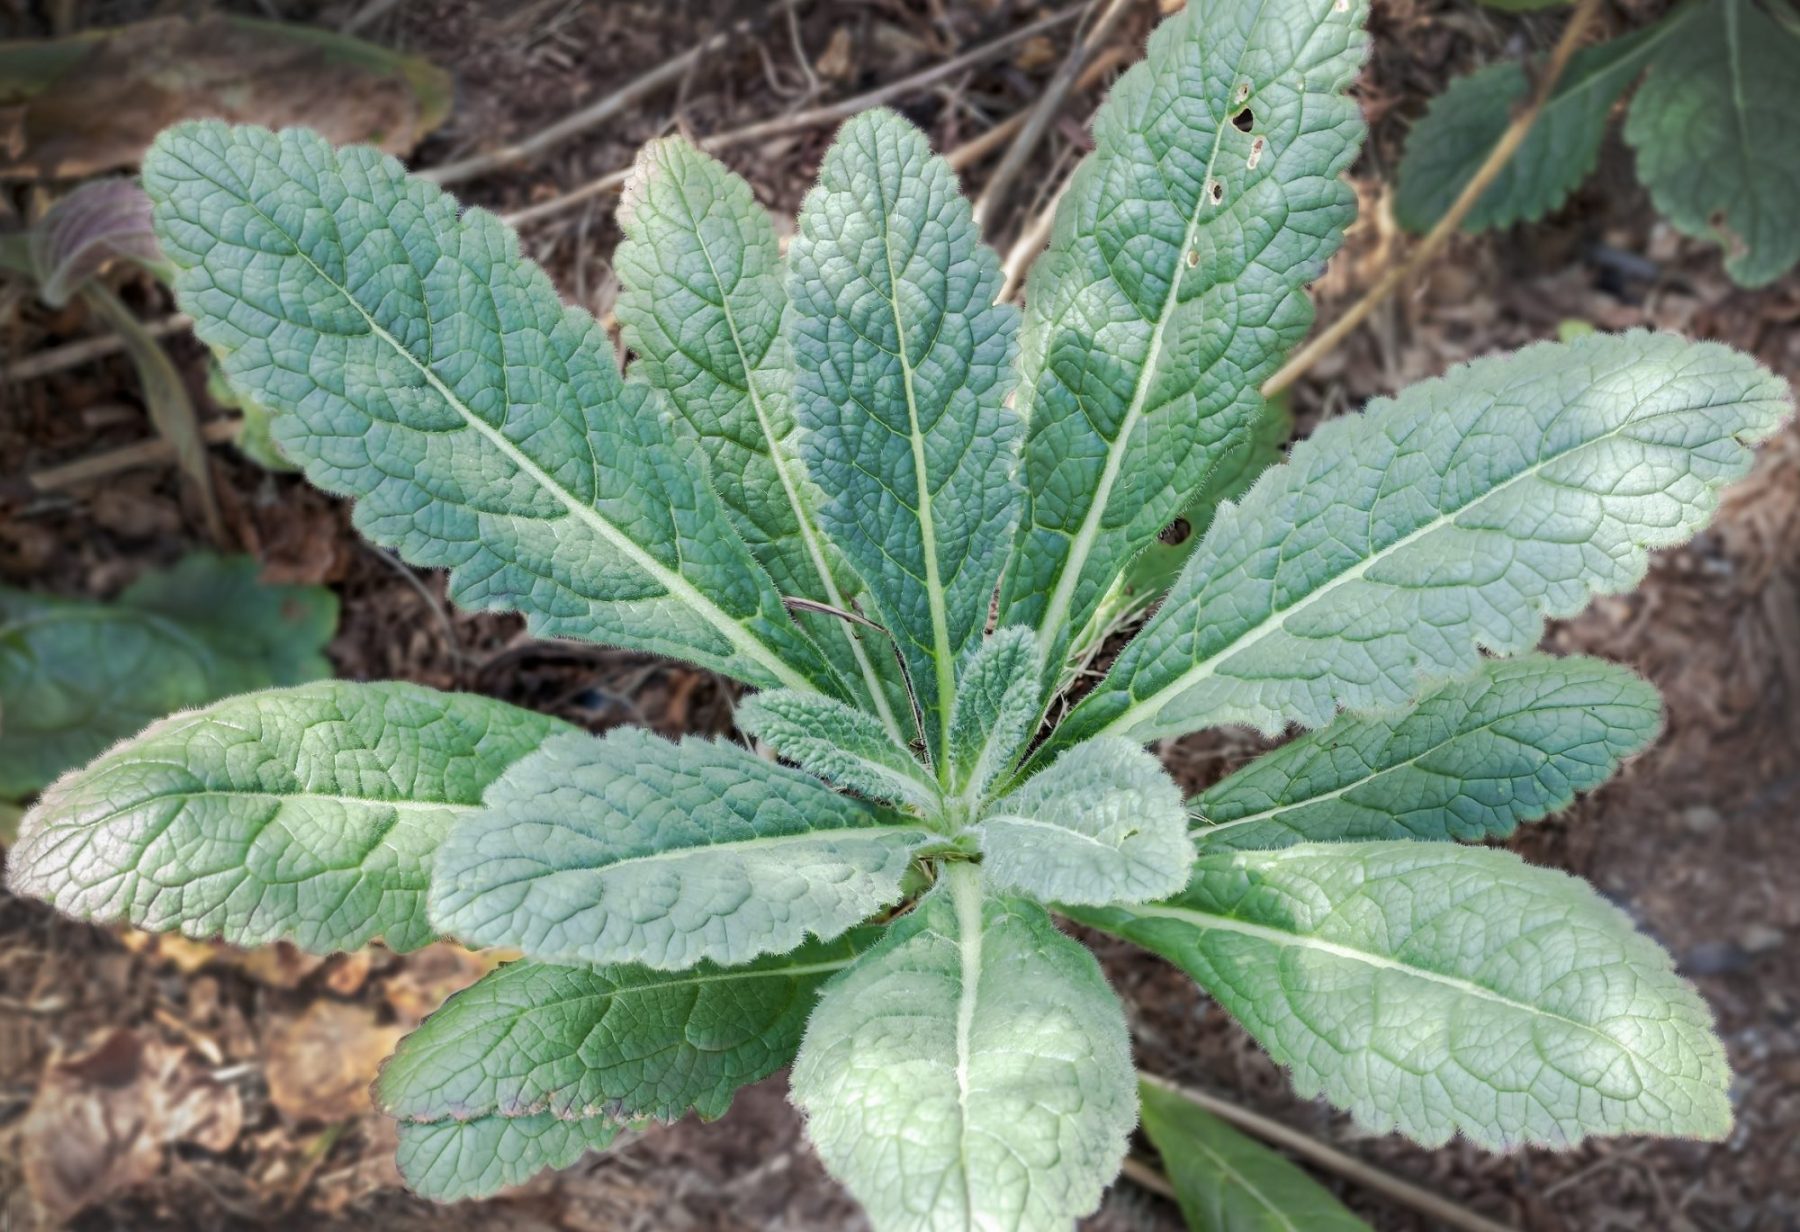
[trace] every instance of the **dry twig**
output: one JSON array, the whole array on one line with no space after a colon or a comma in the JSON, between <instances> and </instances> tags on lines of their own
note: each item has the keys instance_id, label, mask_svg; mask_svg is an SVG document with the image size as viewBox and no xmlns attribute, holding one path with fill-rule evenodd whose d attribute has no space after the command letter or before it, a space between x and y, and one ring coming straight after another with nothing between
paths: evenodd
<instances>
[{"instance_id":1,"label":"dry twig","mask_svg":"<svg viewBox=\"0 0 1800 1232\"><path fill-rule=\"evenodd\" d=\"M1106 8L1082 37L1076 41L1030 111L1016 139L992 174L974 204L973 211L977 223L990 233L1002 222L1006 204L1014 182L1059 114L1070 93L1076 85L1085 64L1112 36L1120 22L1138 0L1110 0Z\"/></svg>"},{"instance_id":2,"label":"dry twig","mask_svg":"<svg viewBox=\"0 0 1800 1232\"><path fill-rule=\"evenodd\" d=\"M1020 41L1072 20L1087 6L1083 2L1064 7L1043 18L999 36L956 57L855 97L761 121L701 139L696 144L709 152L778 135L840 122L865 110L925 87L989 58ZM568 209L588 199L622 186L630 168L621 168L548 200L500 216L515 227Z\"/></svg>"},{"instance_id":3,"label":"dry twig","mask_svg":"<svg viewBox=\"0 0 1800 1232\"><path fill-rule=\"evenodd\" d=\"M123 351L126 345L118 334L113 333L80 340L44 350L9 365L0 375L0 382L22 382L72 368ZM151 337L160 338L187 328L193 321L183 314L174 314L160 319L143 323L142 329Z\"/></svg>"},{"instance_id":4,"label":"dry twig","mask_svg":"<svg viewBox=\"0 0 1800 1232\"><path fill-rule=\"evenodd\" d=\"M1271 398L1289 387L1312 366L1342 342L1383 301L1427 265L1452 236L1528 135L1598 8L1598 0L1579 0L1525 107L1517 113L1468 184L1404 262L1393 267L1351 309L1303 347L1261 386L1263 397Z\"/></svg>"},{"instance_id":5,"label":"dry twig","mask_svg":"<svg viewBox=\"0 0 1800 1232\"><path fill-rule=\"evenodd\" d=\"M743 19L695 44L692 48L668 60L607 95L553 123L521 141L440 166L415 172L419 177L441 184L460 182L526 159L600 124L656 90L679 80L700 60L741 35L754 24L754 19ZM800 0L776 0L769 13L775 14L792 7Z\"/></svg>"}]
</instances>

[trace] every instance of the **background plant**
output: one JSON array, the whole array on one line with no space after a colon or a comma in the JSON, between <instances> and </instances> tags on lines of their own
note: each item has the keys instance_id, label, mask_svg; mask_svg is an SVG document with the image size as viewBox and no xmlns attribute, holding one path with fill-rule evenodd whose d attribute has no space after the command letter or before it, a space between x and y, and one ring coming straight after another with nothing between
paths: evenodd
<instances>
[{"instance_id":1,"label":"background plant","mask_svg":"<svg viewBox=\"0 0 1800 1232\"><path fill-rule=\"evenodd\" d=\"M625 209L626 340L643 359L623 382L592 319L563 306L505 229L365 150L335 151L311 134L194 125L163 138L145 171L181 297L232 379L274 410L276 440L318 483L358 497L358 525L416 563L447 566L461 602L523 610L536 630L673 653L759 686L741 725L811 775L718 743L582 733L498 703L395 685L333 685L241 697L160 727L57 785L31 816L10 877L75 914L330 949L382 936L403 949L439 932L527 953L432 1017L385 1070L377 1097L401 1122L402 1170L426 1193L482 1193L610 1141L624 1123L722 1110L735 1088L794 1060L793 1090L822 1156L884 1227L1064 1227L1099 1201L1137 1114L1123 1015L1092 961L1039 905L1140 942L1187 968L1315 1093L1426 1142L1571 1143L1592 1132L1724 1133L1727 1072L1704 1005L1622 915L1574 880L1440 839L1500 835L1591 787L1656 730L1654 695L1621 668L1530 655L1544 620L1636 582L1648 550L1692 533L1787 409L1781 384L1727 349L1649 334L1591 338L1473 364L1319 431L1233 505L1222 505L1162 606L1103 681L1049 734L1038 729L1077 640L1135 554L1255 437L1260 383L1311 323L1305 292L1352 213L1342 175L1361 132L1343 89L1361 57L1356 9L1217 3L1172 20L1106 107L1018 323L948 171L897 116L870 112L839 135L780 276L772 231L741 183L676 141L647 150ZM1217 787L1189 810L1141 742L1227 721L1323 729Z\"/></svg>"},{"instance_id":2,"label":"background plant","mask_svg":"<svg viewBox=\"0 0 1800 1232\"><path fill-rule=\"evenodd\" d=\"M1800 224L1791 205L1792 186L1800 177L1800 142L1789 119L1800 106L1800 19L1779 0L1689 0L1649 26L1585 49L1575 54L1521 146L1462 222L1471 233L1539 219L1561 206L1594 169L1615 103L1641 79L1624 118L1623 136L1634 151L1638 176L1659 212L1681 232L1720 243L1729 275L1742 286L1766 286L1800 263ZM1478 169L1528 90L1525 64L1500 62L1459 79L1434 101L1412 131L1399 171L1394 210L1397 220L1410 231L1424 232L1442 216Z\"/></svg>"}]
</instances>

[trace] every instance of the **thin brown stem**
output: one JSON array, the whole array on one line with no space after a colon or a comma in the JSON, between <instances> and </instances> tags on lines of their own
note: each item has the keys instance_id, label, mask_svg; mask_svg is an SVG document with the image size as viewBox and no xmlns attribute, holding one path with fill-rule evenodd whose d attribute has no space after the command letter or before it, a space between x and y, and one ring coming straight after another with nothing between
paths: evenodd
<instances>
[{"instance_id":1,"label":"thin brown stem","mask_svg":"<svg viewBox=\"0 0 1800 1232\"><path fill-rule=\"evenodd\" d=\"M38 352L7 366L0 374L0 380L7 382L22 382L69 369L125 350L125 340L115 332L82 339ZM184 314L174 314L163 318L143 323L144 332L155 339L186 329L193 322Z\"/></svg>"},{"instance_id":2,"label":"thin brown stem","mask_svg":"<svg viewBox=\"0 0 1800 1232\"><path fill-rule=\"evenodd\" d=\"M1107 43L1122 20L1139 0L1112 0L1082 37L1076 41L1032 108L1016 139L990 177L973 206L975 220L991 234L1002 221L1014 182L1061 111L1069 95L1076 85L1086 62Z\"/></svg>"},{"instance_id":3,"label":"thin brown stem","mask_svg":"<svg viewBox=\"0 0 1800 1232\"><path fill-rule=\"evenodd\" d=\"M1523 143L1551 95L1598 8L1600 0L1579 0L1569 19L1525 107L1517 113L1464 189L1404 262L1393 267L1340 318L1304 346L1261 386L1263 397L1270 398L1282 392L1353 332L1379 304L1426 266L1443 247Z\"/></svg>"},{"instance_id":4,"label":"thin brown stem","mask_svg":"<svg viewBox=\"0 0 1800 1232\"><path fill-rule=\"evenodd\" d=\"M1510 1227L1475 1213L1446 1198L1404 1180L1273 1119L1213 1095L1140 1071L1140 1079L1183 1097L1239 1129L1286 1150L1312 1164L1380 1194L1459 1232L1515 1232Z\"/></svg>"},{"instance_id":5,"label":"thin brown stem","mask_svg":"<svg viewBox=\"0 0 1800 1232\"><path fill-rule=\"evenodd\" d=\"M153 465L164 465L176 460L176 449L168 441L159 437L138 442L28 474L25 479L35 492L46 493L78 486L126 470ZM236 415L209 420L200 427L199 435L206 443L220 443L234 438L242 422Z\"/></svg>"}]
</instances>

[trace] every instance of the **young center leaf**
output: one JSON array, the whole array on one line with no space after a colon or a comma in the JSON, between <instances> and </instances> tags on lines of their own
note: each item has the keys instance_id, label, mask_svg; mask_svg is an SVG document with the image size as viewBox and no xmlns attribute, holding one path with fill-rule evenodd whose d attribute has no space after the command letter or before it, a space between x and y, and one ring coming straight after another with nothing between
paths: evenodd
<instances>
[{"instance_id":1,"label":"young center leaf","mask_svg":"<svg viewBox=\"0 0 1800 1232\"><path fill-rule=\"evenodd\" d=\"M1533 346L1513 355L1479 360L1321 428L1260 480L1240 503L1223 509L1165 603L1053 738L1052 749L1101 732L1147 741L1219 724L1245 722L1271 734L1290 721L1320 727L1339 706L1355 710L1404 705L1420 681L1466 674L1478 665L1480 649L1515 655L1538 642L1545 618L1572 615L1595 595L1625 590L1642 578L1649 549L1686 540L1712 516L1722 486L1748 472L1754 443L1773 431L1791 409L1786 385L1739 352L1666 334L1637 332Z\"/></svg>"},{"instance_id":2,"label":"young center leaf","mask_svg":"<svg viewBox=\"0 0 1800 1232\"><path fill-rule=\"evenodd\" d=\"M1409 708L1366 715L1346 715L1269 753L1206 791L1194 802L1205 823L1194 833L1203 850L1277 848L1303 842L1403 839L1476 841L1507 837L1519 824L1552 814L1610 777L1621 761L1644 748L1661 730L1661 707L1655 688L1621 666L1589 658L1535 656L1485 662L1473 675L1444 684Z\"/></svg>"},{"instance_id":3,"label":"young center leaf","mask_svg":"<svg viewBox=\"0 0 1800 1232\"><path fill-rule=\"evenodd\" d=\"M1145 1078L1139 1088L1144 1132L1158 1151L1188 1227L1195 1232L1369 1232L1369 1228L1304 1171L1278 1153L1250 1139L1161 1081Z\"/></svg>"},{"instance_id":4,"label":"young center leaf","mask_svg":"<svg viewBox=\"0 0 1800 1232\"><path fill-rule=\"evenodd\" d=\"M396 1163L405 1182L417 1193L444 1203L481 1198L522 1183L541 1171L570 1167L588 1151L607 1148L623 1129L617 1122L602 1118L569 1121L544 1112L524 1117L481 1116L465 1120L448 1118L399 1124Z\"/></svg>"},{"instance_id":5,"label":"young center leaf","mask_svg":"<svg viewBox=\"0 0 1800 1232\"><path fill-rule=\"evenodd\" d=\"M711 475L734 523L781 593L848 611L857 583L826 543L813 507L816 501L797 456L792 398L792 366L780 328L787 300L778 239L771 219L744 180L679 137L646 144L624 189L617 217L625 234L614 257L622 284L617 310L623 338L636 356L630 375L658 387L692 428L711 464ZM903 698L886 644L865 645L868 636L854 623L819 615L812 625L822 648L896 736L905 731L892 699Z\"/></svg>"},{"instance_id":6,"label":"young center leaf","mask_svg":"<svg viewBox=\"0 0 1800 1232\"><path fill-rule=\"evenodd\" d=\"M1002 591L1001 622L1036 628L1052 671L1127 562L1161 532L1225 456L1242 443L1261 404L1258 387L1306 332L1314 316L1304 286L1318 276L1354 214L1354 197L1342 174L1356 154L1363 130L1357 107L1343 92L1363 60L1365 1L1267 4L1260 0L1206 0L1167 20L1153 33L1143 62L1120 79L1094 121L1095 150L1077 171L1058 209L1050 244L1031 270L1020 359L1020 394L1030 427L1023 463L1028 505Z\"/></svg>"},{"instance_id":7,"label":"young center leaf","mask_svg":"<svg viewBox=\"0 0 1800 1232\"><path fill-rule=\"evenodd\" d=\"M110 603L62 599L0 586L0 800L23 799L156 719L236 693L327 678L332 668L322 651L337 627L337 598L323 587L264 584L253 559L194 553L168 569L146 573Z\"/></svg>"},{"instance_id":8,"label":"young center leaf","mask_svg":"<svg viewBox=\"0 0 1800 1232\"><path fill-rule=\"evenodd\" d=\"M1717 241L1724 247L1725 269L1740 284L1753 287L1771 283L1800 263L1800 222L1794 203L1800 172L1800 80L1800 30L1775 20L1750 0L1714 0L1699 20L1688 23L1682 37L1660 50L1628 112L1623 136L1636 152L1637 171L1659 212L1684 233Z\"/></svg>"},{"instance_id":9,"label":"young center leaf","mask_svg":"<svg viewBox=\"0 0 1800 1232\"><path fill-rule=\"evenodd\" d=\"M1302 1096L1323 1095L1375 1133L1395 1129L1428 1146L1459 1132L1491 1150L1527 1145L1572 1146L1588 1135L1645 1133L1719 1139L1730 1129L1729 1070L1704 1001L1674 972L1669 958L1581 880L1527 865L1506 851L1414 842L1369 842L1202 855L1186 890L1161 904L1069 910L1076 919L1141 944L1181 965L1285 1066Z\"/></svg>"},{"instance_id":10,"label":"young center leaf","mask_svg":"<svg viewBox=\"0 0 1800 1232\"><path fill-rule=\"evenodd\" d=\"M818 186L805 198L789 253L791 307L785 328L794 360L795 405L804 459L824 498L818 514L823 528L860 574L878 615L900 648L923 714L927 747L940 758L959 656L982 635L1018 505L1014 474L1022 423L1010 404L1018 312L993 302L1001 284L997 258L983 243L949 164L932 154L926 136L895 113L876 110L848 122L825 157Z\"/></svg>"},{"instance_id":11,"label":"young center leaf","mask_svg":"<svg viewBox=\"0 0 1800 1232\"><path fill-rule=\"evenodd\" d=\"M1015 626L996 630L970 657L958 674L956 695L951 714L949 742L953 786L966 798L979 798L1000 775L1010 768L1034 734L1043 708L1042 657L1030 629Z\"/></svg>"},{"instance_id":12,"label":"young center leaf","mask_svg":"<svg viewBox=\"0 0 1800 1232\"><path fill-rule=\"evenodd\" d=\"M724 1114L738 1088L760 1080L792 1061L820 985L878 939L878 930L865 929L735 968L704 964L680 973L634 966L564 967L525 961L508 964L452 997L401 1045L384 1067L374 1093L379 1107L402 1122L530 1116L547 1111L560 1119L675 1120L691 1110L710 1120Z\"/></svg>"},{"instance_id":13,"label":"young center leaf","mask_svg":"<svg viewBox=\"0 0 1800 1232\"><path fill-rule=\"evenodd\" d=\"M826 987L791 1073L792 1098L806 1115L808 1135L827 1167L864 1205L876 1232L982 1232L989 1229L1060 1229L1093 1210L1119 1167L1136 1117L1135 1083L1122 1010L1090 953L1059 933L1044 910L1019 899L983 899L975 869L963 864L949 869L944 883L890 929L882 944Z\"/></svg>"},{"instance_id":14,"label":"young center leaf","mask_svg":"<svg viewBox=\"0 0 1800 1232\"><path fill-rule=\"evenodd\" d=\"M765 742L782 756L830 782L874 800L900 804L929 814L938 808L938 789L916 757L872 716L828 697L785 690L758 692L739 707L735 722L744 733Z\"/></svg>"},{"instance_id":15,"label":"young center leaf","mask_svg":"<svg viewBox=\"0 0 1800 1232\"><path fill-rule=\"evenodd\" d=\"M898 898L913 852L934 838L922 824L834 792L811 776L764 761L741 747L693 737L675 744L640 729L619 729L599 739L577 733L551 739L486 792L484 809L462 819L438 853L431 891L431 917L441 930L472 944L508 946L543 962L579 964L635 963L662 970L679 970L703 961L736 964L797 948L809 935L831 939Z\"/></svg>"},{"instance_id":16,"label":"young center leaf","mask_svg":"<svg viewBox=\"0 0 1800 1232\"><path fill-rule=\"evenodd\" d=\"M572 731L561 722L486 698L437 692L411 684L326 682L240 696L164 720L53 785L27 815L7 864L11 890L40 897L72 916L254 945L284 938L313 953L352 949L379 937L396 950L412 950L434 939L424 911L432 858L456 819L476 809L490 783L555 733Z\"/></svg>"},{"instance_id":17,"label":"young center leaf","mask_svg":"<svg viewBox=\"0 0 1800 1232\"><path fill-rule=\"evenodd\" d=\"M1708 8L1701 0L1650 27L1577 52L1569 62L1526 137L1465 218L1462 229L1472 233L1538 219L1559 207L1595 168L1611 110L1657 50ZM1416 234L1427 230L1445 214L1491 152L1530 90L1524 66L1509 59L1456 79L1430 105L1410 133L1398 172L1394 206L1395 221Z\"/></svg>"},{"instance_id":18,"label":"young center leaf","mask_svg":"<svg viewBox=\"0 0 1800 1232\"><path fill-rule=\"evenodd\" d=\"M146 155L144 173L159 239L177 271L176 297L235 385L273 411L276 443L321 488L357 498L357 527L417 565L451 569L451 599L468 609L519 609L540 635L579 637L682 658L762 686L830 687L830 669L784 611L781 597L733 528L712 488L701 451L686 432L676 430L649 386L621 382L608 340L589 314L562 304L544 271L520 255L517 236L485 210L460 211L456 201L368 146L335 150L317 134L200 122L168 129Z\"/></svg>"},{"instance_id":19,"label":"young center leaf","mask_svg":"<svg viewBox=\"0 0 1800 1232\"><path fill-rule=\"evenodd\" d=\"M1185 883L1195 849L1187 834L1188 814L1178 789L1156 757L1128 741L1102 737L1072 748L1015 792L992 805L975 828L984 857L982 875L995 889L1027 894L1042 901L1082 904L1143 901L1177 892Z\"/></svg>"}]
</instances>

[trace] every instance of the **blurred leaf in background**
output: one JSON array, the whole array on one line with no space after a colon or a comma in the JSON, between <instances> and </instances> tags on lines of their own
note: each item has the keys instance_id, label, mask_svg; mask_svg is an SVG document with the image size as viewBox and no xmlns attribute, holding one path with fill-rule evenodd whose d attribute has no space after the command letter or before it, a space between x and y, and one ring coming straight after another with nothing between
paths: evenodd
<instances>
[{"instance_id":1,"label":"blurred leaf in background","mask_svg":"<svg viewBox=\"0 0 1800 1232\"><path fill-rule=\"evenodd\" d=\"M17 800L40 790L67 768L84 762L156 718L240 692L317 680L332 675L322 651L336 630L337 600L322 587L262 584L254 559L198 553L165 570L147 573L112 603L62 599L0 586L0 800Z\"/></svg>"}]
</instances>

